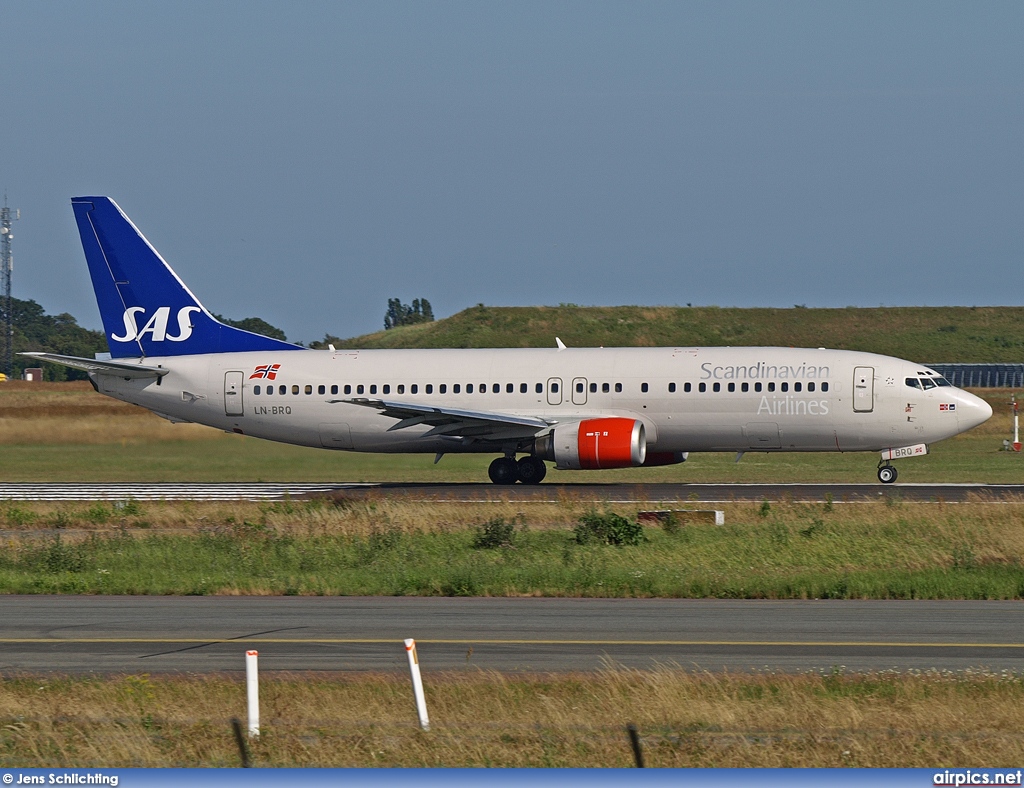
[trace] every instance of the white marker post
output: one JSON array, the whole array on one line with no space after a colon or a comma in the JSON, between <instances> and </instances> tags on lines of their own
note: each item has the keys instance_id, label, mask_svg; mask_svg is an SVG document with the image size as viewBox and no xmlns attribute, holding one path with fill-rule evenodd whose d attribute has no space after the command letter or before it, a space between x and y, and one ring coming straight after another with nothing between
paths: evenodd
<instances>
[{"instance_id":1,"label":"white marker post","mask_svg":"<svg viewBox=\"0 0 1024 788\"><path fill-rule=\"evenodd\" d=\"M410 638L404 641L409 663L415 700L421 729L425 731L429 731L429 721L425 702L425 698L416 648L415 640Z\"/></svg>"},{"instance_id":2,"label":"white marker post","mask_svg":"<svg viewBox=\"0 0 1024 788\"><path fill-rule=\"evenodd\" d=\"M246 653L246 680L248 715L248 738L258 738L260 734L259 723L258 663L258 651L249 649Z\"/></svg>"},{"instance_id":3,"label":"white marker post","mask_svg":"<svg viewBox=\"0 0 1024 788\"><path fill-rule=\"evenodd\" d=\"M1012 445L1015 452L1021 452L1022 448L1019 432L1019 403L1017 403L1015 396L1012 396L1010 404L1012 408L1013 416L1013 422L1014 436Z\"/></svg>"}]
</instances>

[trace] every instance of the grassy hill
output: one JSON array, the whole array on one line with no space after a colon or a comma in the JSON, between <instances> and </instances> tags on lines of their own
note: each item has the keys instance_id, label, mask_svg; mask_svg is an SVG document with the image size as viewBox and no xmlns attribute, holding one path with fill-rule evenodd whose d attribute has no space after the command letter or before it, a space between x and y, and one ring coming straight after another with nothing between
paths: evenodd
<instances>
[{"instance_id":1,"label":"grassy hill","mask_svg":"<svg viewBox=\"0 0 1024 788\"><path fill-rule=\"evenodd\" d=\"M557 335L569 346L699 346L733 345L826 347L877 352L923 362L1024 362L1024 307L900 307L821 309L817 308L617 307L488 307L480 305L435 322L391 329L347 340L328 338L335 346L347 348L552 347Z\"/></svg>"}]
</instances>

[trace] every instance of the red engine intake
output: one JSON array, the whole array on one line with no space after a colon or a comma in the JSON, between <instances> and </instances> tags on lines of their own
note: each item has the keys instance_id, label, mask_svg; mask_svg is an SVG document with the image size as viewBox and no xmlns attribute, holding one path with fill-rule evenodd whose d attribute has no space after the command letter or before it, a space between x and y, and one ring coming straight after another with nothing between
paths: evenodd
<instances>
[{"instance_id":1,"label":"red engine intake","mask_svg":"<svg viewBox=\"0 0 1024 788\"><path fill-rule=\"evenodd\" d=\"M643 465L646 458L646 437L643 423L633 419L613 417L584 420L575 424L557 425L553 431L537 440L537 453L546 459L554 461L559 469L581 470L630 467Z\"/></svg>"}]
</instances>

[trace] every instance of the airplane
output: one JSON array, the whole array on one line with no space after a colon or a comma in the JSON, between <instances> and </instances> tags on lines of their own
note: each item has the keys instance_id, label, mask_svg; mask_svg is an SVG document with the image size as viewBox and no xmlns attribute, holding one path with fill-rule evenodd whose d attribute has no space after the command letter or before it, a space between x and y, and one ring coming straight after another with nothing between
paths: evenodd
<instances>
[{"instance_id":1,"label":"airplane","mask_svg":"<svg viewBox=\"0 0 1024 788\"><path fill-rule=\"evenodd\" d=\"M41 352L21 354L86 371L97 392L147 408L170 421L199 423L238 434L311 447L360 452L433 453L436 462L449 453L498 454L487 471L496 485L541 483L550 461L558 469L587 470L677 464L700 452L778 452L880 452L876 477L886 485L898 478L892 460L926 455L930 444L974 428L993 415L990 405L919 363L871 353L819 348L751 347L572 348L559 341L553 349L469 349L313 350L220 323L200 302L111 198L75 197L72 203L110 351L91 359Z\"/></svg>"}]
</instances>

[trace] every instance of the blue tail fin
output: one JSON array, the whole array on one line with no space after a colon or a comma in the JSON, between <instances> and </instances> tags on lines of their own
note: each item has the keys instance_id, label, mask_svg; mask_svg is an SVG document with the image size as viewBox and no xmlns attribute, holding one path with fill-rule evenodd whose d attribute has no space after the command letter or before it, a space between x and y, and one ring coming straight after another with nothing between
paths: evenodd
<instances>
[{"instance_id":1,"label":"blue tail fin","mask_svg":"<svg viewBox=\"0 0 1024 788\"><path fill-rule=\"evenodd\" d=\"M98 196L73 198L72 203L112 357L164 356L249 351L296 350L299 346L222 324L206 310L111 198Z\"/></svg>"}]
</instances>

